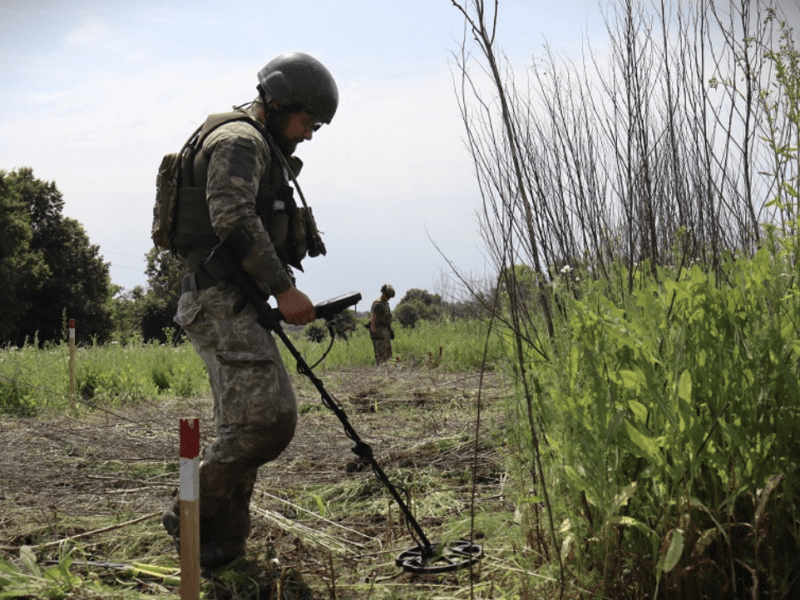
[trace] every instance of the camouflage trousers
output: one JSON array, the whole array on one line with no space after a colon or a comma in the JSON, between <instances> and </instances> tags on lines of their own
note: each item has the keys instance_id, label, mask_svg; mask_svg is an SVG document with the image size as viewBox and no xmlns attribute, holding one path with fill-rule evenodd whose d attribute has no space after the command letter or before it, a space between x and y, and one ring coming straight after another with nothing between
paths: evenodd
<instances>
[{"instance_id":1,"label":"camouflage trousers","mask_svg":"<svg viewBox=\"0 0 800 600\"><path fill-rule=\"evenodd\" d=\"M229 538L246 539L250 531L249 506L258 467L275 458L287 447L293 437L297 420L296 398L289 377L272 334L257 323L257 311L250 305L236 313L242 295L234 288L221 289L212 287L198 292L188 292L181 295L175 321L182 327L207 366L213 398L213 411L217 437L215 441L203 450L200 466L200 514L206 530L200 534L209 541L219 542Z\"/></svg>"},{"instance_id":2,"label":"camouflage trousers","mask_svg":"<svg viewBox=\"0 0 800 600\"><path fill-rule=\"evenodd\" d=\"M392 349L391 340L388 333L384 334L376 333L371 334L371 335L376 361L376 366L392 358Z\"/></svg>"}]
</instances>

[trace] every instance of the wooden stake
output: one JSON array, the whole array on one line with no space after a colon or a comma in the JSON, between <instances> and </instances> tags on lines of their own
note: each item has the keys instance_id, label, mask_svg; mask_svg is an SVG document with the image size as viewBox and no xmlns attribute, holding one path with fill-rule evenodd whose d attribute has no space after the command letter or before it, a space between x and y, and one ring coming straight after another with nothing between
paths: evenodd
<instances>
[{"instance_id":1,"label":"wooden stake","mask_svg":"<svg viewBox=\"0 0 800 600\"><path fill-rule=\"evenodd\" d=\"M180 543L181 575L180 600L199 600L200 563L199 498L199 419L194 419L192 424L188 420L180 419Z\"/></svg>"},{"instance_id":2,"label":"wooden stake","mask_svg":"<svg viewBox=\"0 0 800 600\"><path fill-rule=\"evenodd\" d=\"M69 323L69 395L70 409L75 410L75 319L70 319Z\"/></svg>"}]
</instances>

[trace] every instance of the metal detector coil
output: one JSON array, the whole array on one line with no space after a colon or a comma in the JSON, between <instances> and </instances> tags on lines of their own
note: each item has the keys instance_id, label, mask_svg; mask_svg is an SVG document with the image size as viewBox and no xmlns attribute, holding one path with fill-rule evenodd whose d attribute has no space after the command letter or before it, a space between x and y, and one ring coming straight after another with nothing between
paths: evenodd
<instances>
[{"instance_id":1,"label":"metal detector coil","mask_svg":"<svg viewBox=\"0 0 800 600\"><path fill-rule=\"evenodd\" d=\"M431 574L449 572L465 568L479 561L483 556L483 547L466 540L456 540L445 544L434 543L428 548L422 545L406 550L398 555L395 562L396 566L401 567L404 571L419 574Z\"/></svg>"}]
</instances>

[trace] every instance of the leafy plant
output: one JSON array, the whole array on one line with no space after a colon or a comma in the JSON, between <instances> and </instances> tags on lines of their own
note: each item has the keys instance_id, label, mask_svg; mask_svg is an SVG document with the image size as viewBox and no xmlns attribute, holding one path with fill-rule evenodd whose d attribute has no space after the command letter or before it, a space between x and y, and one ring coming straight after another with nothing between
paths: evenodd
<instances>
[{"instance_id":1,"label":"leafy plant","mask_svg":"<svg viewBox=\"0 0 800 600\"><path fill-rule=\"evenodd\" d=\"M0 560L0 598L36 598L59 599L68 597L69 592L82 583L81 579L72 574L70 570L73 561L70 550L65 546L61 546L58 564L47 568L39 567L34 551L28 546L23 546L20 552L19 559L21 566L11 562Z\"/></svg>"},{"instance_id":2,"label":"leafy plant","mask_svg":"<svg viewBox=\"0 0 800 600\"><path fill-rule=\"evenodd\" d=\"M530 385L537 390L535 407L548 441L547 473L569 501L562 509L562 555L576 567L601 573L608 594L621 593L614 587L633 564L638 573L651 573L651 582L685 595L690 588L709 595L718 589L720 570L731 588L748 586L752 577L786 577L796 568L800 541L784 508L800 500L800 482L784 475L795 472L800 456L795 439L800 423L800 387L798 383L800 303L796 281L781 254L764 248L751 260L729 260L721 281L698 267L673 275L660 271L661 284L648 278L619 303L610 300L594 286L585 288L582 299L569 302L569 329L563 330L548 361L531 359ZM526 420L512 419L520 445L529 445Z\"/></svg>"}]
</instances>

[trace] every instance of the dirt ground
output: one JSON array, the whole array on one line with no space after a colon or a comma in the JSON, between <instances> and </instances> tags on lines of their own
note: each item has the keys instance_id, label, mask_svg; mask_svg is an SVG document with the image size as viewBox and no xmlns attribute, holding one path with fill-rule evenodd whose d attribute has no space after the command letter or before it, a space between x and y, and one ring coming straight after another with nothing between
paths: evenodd
<instances>
[{"instance_id":1,"label":"dirt ground","mask_svg":"<svg viewBox=\"0 0 800 600\"><path fill-rule=\"evenodd\" d=\"M88 560L124 562L136 559L153 562L176 558L168 537L160 528L157 516L167 504L178 482L178 425L181 418L199 418L203 444L214 436L209 397L184 400L151 402L96 411L82 404L78 415L54 415L33 419L0 417L0 558L16 557L20 545L35 545L44 556L51 542L77 535ZM398 520L398 511L372 473L351 452L352 445L335 415L321 404L318 393L306 378L294 375L301 415L296 435L288 450L277 460L261 469L254 499L254 526L246 561L273 569L272 588L276 578L295 572L305 598L331 598L331 587L349 570L377 577L398 552L415 544L403 527L386 525ZM502 466L489 438L499 425L498 401L506 392L502 376L490 374L473 373L449 374L434 369L391 367L316 373L341 405L358 435L373 448L375 457L394 484L393 472L437 471L443 475L442 486L457 492L458 501L442 514L419 519L423 529L435 532L443 522L468 512L473 481L454 482L453 474L474 472L477 497L502 504ZM328 522L305 512L309 492L356 478L373 494L384 494L383 511L327 515ZM478 396L484 410L477 455L474 446ZM99 523L122 523L151 516L109 532L94 533ZM233 585L220 582L215 598L226 597L223 588ZM131 543L131 539L142 539L141 547ZM251 597L229 592L228 597ZM412 577L399 571L396 577Z\"/></svg>"}]
</instances>

